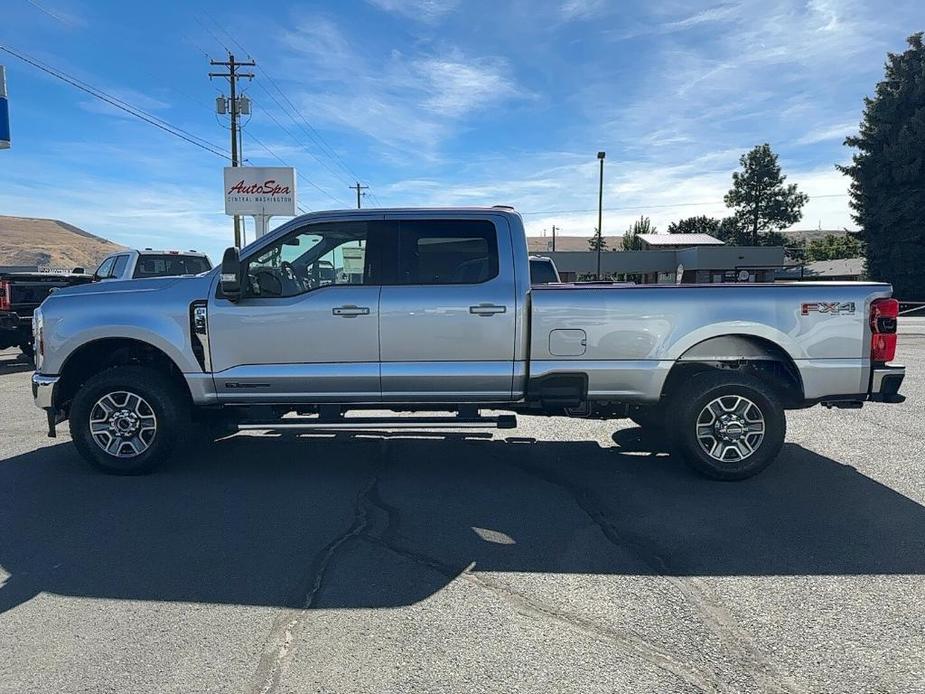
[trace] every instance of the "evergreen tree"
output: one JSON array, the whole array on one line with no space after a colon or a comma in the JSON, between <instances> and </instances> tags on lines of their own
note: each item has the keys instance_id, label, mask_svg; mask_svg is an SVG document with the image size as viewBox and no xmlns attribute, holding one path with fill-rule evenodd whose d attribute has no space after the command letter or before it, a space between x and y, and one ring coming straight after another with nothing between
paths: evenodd
<instances>
[{"instance_id":1,"label":"evergreen tree","mask_svg":"<svg viewBox=\"0 0 925 694\"><path fill-rule=\"evenodd\" d=\"M596 252L600 249L602 251L608 250L606 238L602 237L599 232L598 228L595 228L594 235L588 240L589 250Z\"/></svg>"},{"instance_id":2,"label":"evergreen tree","mask_svg":"<svg viewBox=\"0 0 925 694\"><path fill-rule=\"evenodd\" d=\"M733 186L724 198L726 206L735 209L735 217L741 228L749 233L750 245L762 245L759 237L762 232L778 231L799 221L802 217L801 209L808 200L808 196L798 191L795 184L785 184L786 177L782 174L778 159L766 142L755 147L739 159L743 171L733 172Z\"/></svg>"},{"instance_id":3,"label":"evergreen tree","mask_svg":"<svg viewBox=\"0 0 925 694\"><path fill-rule=\"evenodd\" d=\"M845 144L857 150L850 164L838 168L853 179L850 186L851 205L867 251L867 273L872 279L892 282L897 297L907 300L925 300L925 175L925 49L921 32L907 38L909 48L901 54L888 54L884 80L877 84L873 98L865 98L865 107L858 135L846 138Z\"/></svg>"}]
</instances>

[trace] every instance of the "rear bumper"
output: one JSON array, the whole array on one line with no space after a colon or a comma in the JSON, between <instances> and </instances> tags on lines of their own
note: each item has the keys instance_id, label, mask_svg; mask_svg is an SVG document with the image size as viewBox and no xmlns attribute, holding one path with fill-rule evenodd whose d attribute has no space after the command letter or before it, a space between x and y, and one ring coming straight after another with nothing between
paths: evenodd
<instances>
[{"instance_id":1,"label":"rear bumper","mask_svg":"<svg viewBox=\"0 0 925 694\"><path fill-rule=\"evenodd\" d=\"M904 379L906 368L902 365L890 365L875 366L871 372L871 382L868 400L875 402L902 403L906 398L898 392Z\"/></svg>"},{"instance_id":2,"label":"rear bumper","mask_svg":"<svg viewBox=\"0 0 925 694\"><path fill-rule=\"evenodd\" d=\"M58 376L46 376L35 372L32 377L32 393L35 405L39 408L47 411L53 408L54 404L54 397L57 384L60 379Z\"/></svg>"}]
</instances>

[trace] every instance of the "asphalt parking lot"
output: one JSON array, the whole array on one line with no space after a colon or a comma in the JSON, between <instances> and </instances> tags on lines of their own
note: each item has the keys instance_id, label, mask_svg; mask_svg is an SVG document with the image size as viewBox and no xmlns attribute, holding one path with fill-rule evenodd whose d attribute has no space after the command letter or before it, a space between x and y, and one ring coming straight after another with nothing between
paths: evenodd
<instances>
[{"instance_id":1,"label":"asphalt parking lot","mask_svg":"<svg viewBox=\"0 0 925 694\"><path fill-rule=\"evenodd\" d=\"M716 483L696 476L631 424L521 418L520 429L483 435L241 436L187 451L159 474L137 478L103 477L81 463L63 427L58 439L45 438L43 414L32 406L26 367L0 352L0 692L457 692L774 691L789 692L925 692L925 318L902 323L899 356L909 369L902 406L871 404L859 411L814 409L790 413L788 442L780 459L761 476L741 483Z\"/></svg>"}]
</instances>

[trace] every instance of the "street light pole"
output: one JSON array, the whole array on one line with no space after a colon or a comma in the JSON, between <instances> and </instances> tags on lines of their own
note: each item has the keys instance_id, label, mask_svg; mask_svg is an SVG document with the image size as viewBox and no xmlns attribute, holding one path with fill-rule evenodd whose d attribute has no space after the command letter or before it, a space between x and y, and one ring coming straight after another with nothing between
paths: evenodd
<instances>
[{"instance_id":1,"label":"street light pole","mask_svg":"<svg viewBox=\"0 0 925 694\"><path fill-rule=\"evenodd\" d=\"M598 151L597 156L600 163L599 190L598 226L597 231L598 236L597 243L597 270L596 277L599 282L601 279L601 268L602 238L602 208L603 186L604 160L606 155L605 151Z\"/></svg>"}]
</instances>

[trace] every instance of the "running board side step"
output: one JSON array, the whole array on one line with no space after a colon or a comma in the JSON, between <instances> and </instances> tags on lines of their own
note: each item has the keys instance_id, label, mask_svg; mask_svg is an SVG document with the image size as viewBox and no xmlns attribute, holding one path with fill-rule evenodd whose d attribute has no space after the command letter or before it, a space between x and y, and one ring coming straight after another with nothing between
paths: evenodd
<instances>
[{"instance_id":1,"label":"running board side step","mask_svg":"<svg viewBox=\"0 0 925 694\"><path fill-rule=\"evenodd\" d=\"M393 429L483 429L487 428L510 429L517 428L516 415L500 415L493 417L345 417L329 419L302 417L287 418L270 422L249 422L237 424L240 431L252 430L350 430L363 431Z\"/></svg>"}]
</instances>

